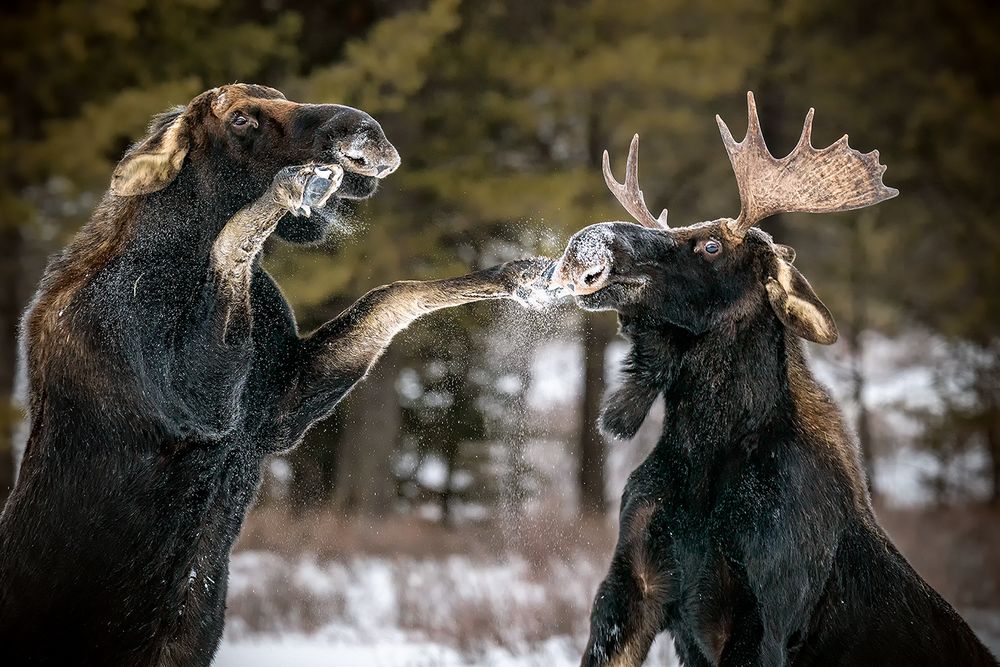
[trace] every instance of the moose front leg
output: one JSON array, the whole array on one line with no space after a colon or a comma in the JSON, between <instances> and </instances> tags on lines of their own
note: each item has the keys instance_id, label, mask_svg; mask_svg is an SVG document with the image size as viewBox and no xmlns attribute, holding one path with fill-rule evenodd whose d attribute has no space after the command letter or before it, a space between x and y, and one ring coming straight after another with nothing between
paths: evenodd
<instances>
[{"instance_id":1,"label":"moose front leg","mask_svg":"<svg viewBox=\"0 0 1000 667\"><path fill-rule=\"evenodd\" d=\"M666 627L665 607L671 587L669 550L663 532L661 511L657 502L642 496L630 498L627 492L623 498L619 537L608 574L600 585L592 607L590 636L581 662L581 667L637 667L643 663L657 634ZM703 667L701 663L694 662L691 667Z\"/></svg>"},{"instance_id":2,"label":"moose front leg","mask_svg":"<svg viewBox=\"0 0 1000 667\"><path fill-rule=\"evenodd\" d=\"M287 213L309 216L313 210L322 207L339 187L345 172L339 165L305 165L284 168L276 175L267 191L258 199L238 212L226 224L216 239L211 250L208 274L185 316L182 335L174 336L180 344L172 351L169 374L172 393L181 400L168 403L182 406L180 415L170 415L170 423L179 424L182 431L194 431L203 436L214 437L226 432L236 424L239 418L238 401L252 364L250 284L255 260L280 219Z\"/></svg>"},{"instance_id":3,"label":"moose front leg","mask_svg":"<svg viewBox=\"0 0 1000 667\"><path fill-rule=\"evenodd\" d=\"M327 415L351 388L366 375L396 334L424 315L438 310L476 301L505 298L526 301L534 283L550 260L535 259L511 262L456 278L428 281L399 281L372 290L345 311L302 341L298 370L294 385L281 408L282 440L285 447L296 443L312 424Z\"/></svg>"},{"instance_id":4,"label":"moose front leg","mask_svg":"<svg viewBox=\"0 0 1000 667\"><path fill-rule=\"evenodd\" d=\"M339 187L344 177L344 171L338 164L285 167L277 174L267 192L255 202L238 212L225 226L213 245L211 261L214 281L227 293L231 311L240 311L248 319L250 310L250 284L253 262L282 217L289 212L297 216L310 216L313 210L323 207ZM228 327L223 327L224 334Z\"/></svg>"}]
</instances>

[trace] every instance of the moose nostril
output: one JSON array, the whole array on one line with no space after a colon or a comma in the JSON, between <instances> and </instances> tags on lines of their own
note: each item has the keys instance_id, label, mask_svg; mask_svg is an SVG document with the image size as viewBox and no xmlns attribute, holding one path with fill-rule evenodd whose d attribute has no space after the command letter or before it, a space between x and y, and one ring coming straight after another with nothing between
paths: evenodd
<instances>
[{"instance_id":1,"label":"moose nostril","mask_svg":"<svg viewBox=\"0 0 1000 667\"><path fill-rule=\"evenodd\" d=\"M368 162L363 153L356 151L350 150L352 151L345 151L343 154L348 160L358 166L363 167L367 166Z\"/></svg>"},{"instance_id":2,"label":"moose nostril","mask_svg":"<svg viewBox=\"0 0 1000 667\"><path fill-rule=\"evenodd\" d=\"M380 165L379 164L376 168L378 174L380 175L384 173L391 168L389 167L391 166L384 164Z\"/></svg>"},{"instance_id":3,"label":"moose nostril","mask_svg":"<svg viewBox=\"0 0 1000 667\"><path fill-rule=\"evenodd\" d=\"M580 295L590 294L596 292L604 287L608 280L610 265L606 263L601 263L579 271L575 272L575 278L569 282L573 288L572 293Z\"/></svg>"},{"instance_id":4,"label":"moose nostril","mask_svg":"<svg viewBox=\"0 0 1000 667\"><path fill-rule=\"evenodd\" d=\"M588 286L593 286L602 276L607 268L602 264L601 266L593 267L586 272L582 277L582 281Z\"/></svg>"}]
</instances>

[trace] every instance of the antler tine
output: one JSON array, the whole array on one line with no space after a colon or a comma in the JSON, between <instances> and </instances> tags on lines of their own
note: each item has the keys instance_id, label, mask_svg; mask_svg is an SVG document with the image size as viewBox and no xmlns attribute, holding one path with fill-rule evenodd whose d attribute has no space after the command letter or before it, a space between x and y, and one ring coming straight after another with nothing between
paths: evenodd
<instances>
[{"instance_id":1,"label":"antler tine","mask_svg":"<svg viewBox=\"0 0 1000 667\"><path fill-rule=\"evenodd\" d=\"M838 212L866 207L898 195L898 190L885 186L881 179L886 167L879 164L877 150L865 155L849 147L846 135L827 148L817 149L811 145L814 109L808 110L799 140L790 154L780 159L774 158L766 147L761 130L753 92L747 92L748 118L747 135L738 144L721 118L716 116L723 142L731 161L739 189L741 204L741 214L726 226L736 239L742 238L748 229L771 215L783 212Z\"/></svg>"},{"instance_id":2,"label":"antler tine","mask_svg":"<svg viewBox=\"0 0 1000 667\"><path fill-rule=\"evenodd\" d=\"M807 112L802 131L796 146L793 150L793 152L812 148L811 142L815 109L811 107Z\"/></svg>"},{"instance_id":3,"label":"antler tine","mask_svg":"<svg viewBox=\"0 0 1000 667\"><path fill-rule=\"evenodd\" d=\"M625 209L641 225L655 229L668 229L667 218L667 209L663 209L658 219L650 213L645 203L643 195L638 183L638 157L639 135L635 134L631 143L626 164L626 171L624 183L619 183L611 173L609 153L606 149L603 154L602 167L604 178L608 188Z\"/></svg>"}]
</instances>

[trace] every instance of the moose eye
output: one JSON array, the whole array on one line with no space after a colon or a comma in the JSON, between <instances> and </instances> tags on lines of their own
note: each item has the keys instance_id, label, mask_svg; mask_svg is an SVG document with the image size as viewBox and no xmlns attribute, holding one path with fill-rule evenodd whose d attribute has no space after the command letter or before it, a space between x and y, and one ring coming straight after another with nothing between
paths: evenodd
<instances>
[{"instance_id":1,"label":"moose eye","mask_svg":"<svg viewBox=\"0 0 1000 667\"><path fill-rule=\"evenodd\" d=\"M233 117L231 121L233 125L238 126L242 126L246 125L249 121L248 121L247 117L240 113L236 113Z\"/></svg>"},{"instance_id":2,"label":"moose eye","mask_svg":"<svg viewBox=\"0 0 1000 667\"><path fill-rule=\"evenodd\" d=\"M721 250L721 246L719 242L712 240L710 240L705 243L704 248L705 252L709 254L715 254Z\"/></svg>"}]
</instances>

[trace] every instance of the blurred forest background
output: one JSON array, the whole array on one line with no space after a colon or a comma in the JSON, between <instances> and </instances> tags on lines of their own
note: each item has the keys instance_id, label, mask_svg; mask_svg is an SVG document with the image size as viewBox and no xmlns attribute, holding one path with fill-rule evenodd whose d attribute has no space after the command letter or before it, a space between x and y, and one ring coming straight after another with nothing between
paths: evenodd
<instances>
[{"instance_id":1,"label":"blurred forest background","mask_svg":"<svg viewBox=\"0 0 1000 667\"><path fill-rule=\"evenodd\" d=\"M570 234L588 223L626 217L602 184L599 155L607 147L619 168L632 133L643 134L642 183L651 209L669 208L676 225L738 213L737 189L712 116L719 112L738 135L745 125L745 90L755 90L768 145L781 156L794 146L807 108L817 108L814 144L827 145L847 131L855 149L879 149L899 198L865 211L825 217L784 216L764 226L799 252L798 265L837 317L843 339L831 349L813 349L816 369L833 388L857 430L882 519L917 567L963 609L1000 608L1000 237L997 157L1000 153L1000 5L994 2L745 0L698 3L675 0L490 1L129 0L49 2L11 0L2 10L0 72L0 504L10 489L20 413L14 400L17 322L49 254L60 248L88 216L125 148L142 135L150 116L216 85L239 80L273 85L295 101L350 103L375 115L403 157L403 167L355 212L352 229L315 248L268 247L265 264L282 285L305 331L330 318L371 287L400 278L442 277L511 258L559 252ZM400 336L372 374L297 450L274 460L241 548L253 556L235 563L231 615L245 631L327 629L352 603L295 586L303 552L329 568L358 553L419 559L462 553L475 560L513 551L551 584L523 627L576 638L607 555L623 480L656 439L655 417L631 443L606 443L594 427L599 401L621 352L613 317L561 308L535 315L513 307L482 304L433 315ZM430 611L403 604L415 573L391 559L396 626L462 650L481 645L479 629L427 628ZM551 600L567 586L550 561L572 562L581 549L591 554L592 569L577 564L566 576L588 582L562 609ZM490 603L494 626L510 627L498 603ZM448 607L476 628L475 613ZM498 628L489 641L511 648ZM521 634L519 647L544 638Z\"/></svg>"}]
</instances>

